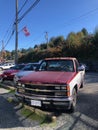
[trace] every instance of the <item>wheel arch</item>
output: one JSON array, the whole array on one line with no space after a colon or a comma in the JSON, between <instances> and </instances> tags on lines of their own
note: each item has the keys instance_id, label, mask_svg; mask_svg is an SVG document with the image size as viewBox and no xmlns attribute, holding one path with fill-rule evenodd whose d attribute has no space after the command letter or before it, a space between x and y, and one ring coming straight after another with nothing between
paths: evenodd
<instances>
[{"instance_id":1,"label":"wheel arch","mask_svg":"<svg viewBox=\"0 0 98 130\"><path fill-rule=\"evenodd\" d=\"M76 94L78 91L78 85L77 84L72 88L76 90Z\"/></svg>"}]
</instances>

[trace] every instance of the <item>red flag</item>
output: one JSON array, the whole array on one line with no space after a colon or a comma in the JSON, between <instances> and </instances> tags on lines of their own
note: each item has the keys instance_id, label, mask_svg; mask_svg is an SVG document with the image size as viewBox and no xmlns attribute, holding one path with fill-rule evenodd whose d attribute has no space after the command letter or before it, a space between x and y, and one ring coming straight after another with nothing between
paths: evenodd
<instances>
[{"instance_id":1,"label":"red flag","mask_svg":"<svg viewBox=\"0 0 98 130\"><path fill-rule=\"evenodd\" d=\"M30 34L30 33L27 28L26 26L22 29L25 35L25 36L29 36Z\"/></svg>"}]
</instances>

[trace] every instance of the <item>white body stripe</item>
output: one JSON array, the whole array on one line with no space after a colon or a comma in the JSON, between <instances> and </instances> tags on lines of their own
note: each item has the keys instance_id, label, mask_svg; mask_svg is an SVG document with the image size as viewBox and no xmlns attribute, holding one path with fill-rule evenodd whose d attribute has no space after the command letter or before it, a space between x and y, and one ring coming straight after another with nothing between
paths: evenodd
<instances>
[{"instance_id":1,"label":"white body stripe","mask_svg":"<svg viewBox=\"0 0 98 130\"><path fill-rule=\"evenodd\" d=\"M75 76L70 82L69 84L70 88L70 95L72 95L73 88L77 85L78 90L83 82L84 78L84 76L85 72L83 71L79 71L81 72L78 72Z\"/></svg>"}]
</instances>

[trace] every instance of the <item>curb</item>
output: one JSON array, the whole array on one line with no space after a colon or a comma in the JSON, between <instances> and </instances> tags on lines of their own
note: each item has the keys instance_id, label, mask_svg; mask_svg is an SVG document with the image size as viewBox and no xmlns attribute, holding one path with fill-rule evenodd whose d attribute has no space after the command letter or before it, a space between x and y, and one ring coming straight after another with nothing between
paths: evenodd
<instances>
[{"instance_id":1,"label":"curb","mask_svg":"<svg viewBox=\"0 0 98 130\"><path fill-rule=\"evenodd\" d=\"M15 90L15 87L12 86L7 84L1 83L0 82L0 86L6 89Z\"/></svg>"}]
</instances>

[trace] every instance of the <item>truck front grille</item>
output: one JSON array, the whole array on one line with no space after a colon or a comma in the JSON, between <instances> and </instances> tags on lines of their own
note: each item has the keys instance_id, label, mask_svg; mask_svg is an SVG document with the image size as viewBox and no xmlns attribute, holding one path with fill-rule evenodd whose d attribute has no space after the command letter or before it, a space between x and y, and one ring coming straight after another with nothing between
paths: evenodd
<instances>
[{"instance_id":1,"label":"truck front grille","mask_svg":"<svg viewBox=\"0 0 98 130\"><path fill-rule=\"evenodd\" d=\"M24 91L23 93L26 95L31 96L46 97L51 97L49 98L53 97L51 98L55 97L54 98L58 97L62 98L66 96L67 90L66 89L66 85L59 85L47 84L39 85L25 84ZM19 93L19 89L18 87L18 91ZM63 86L63 90L62 88Z\"/></svg>"}]
</instances>

